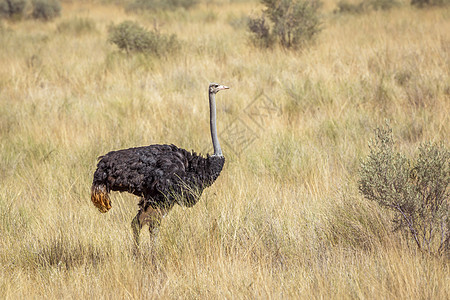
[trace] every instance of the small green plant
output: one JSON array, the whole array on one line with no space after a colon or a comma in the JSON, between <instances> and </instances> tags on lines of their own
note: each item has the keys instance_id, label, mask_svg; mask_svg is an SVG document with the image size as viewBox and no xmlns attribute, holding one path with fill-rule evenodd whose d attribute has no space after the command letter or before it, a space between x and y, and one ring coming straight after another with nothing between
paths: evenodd
<instances>
[{"instance_id":1,"label":"small green plant","mask_svg":"<svg viewBox=\"0 0 450 300\"><path fill-rule=\"evenodd\" d=\"M252 40L256 46L268 47L277 41L285 48L296 48L304 46L308 42L312 40L321 30L321 23L318 11L322 3L317 0L261 0L266 7L261 16L254 18L250 18L248 24L248 28L253 35ZM266 23L265 15L269 18L271 24Z\"/></svg>"},{"instance_id":2,"label":"small green plant","mask_svg":"<svg viewBox=\"0 0 450 300\"><path fill-rule=\"evenodd\" d=\"M176 51L180 45L175 35L163 35L156 31L148 31L137 23L130 21L125 21L118 25L110 27L109 34L109 41L117 46L120 50L124 50L128 53L135 52L139 52L159 56L163 56Z\"/></svg>"},{"instance_id":3,"label":"small green plant","mask_svg":"<svg viewBox=\"0 0 450 300\"><path fill-rule=\"evenodd\" d=\"M15 18L19 18L23 16L27 4L27 0L0 0L0 17Z\"/></svg>"},{"instance_id":4,"label":"small green plant","mask_svg":"<svg viewBox=\"0 0 450 300\"><path fill-rule=\"evenodd\" d=\"M33 7L32 16L34 19L38 19L47 21L55 18L56 17L60 16L61 12L61 5L59 1L57 0L33 0L32 5Z\"/></svg>"},{"instance_id":5,"label":"small green plant","mask_svg":"<svg viewBox=\"0 0 450 300\"><path fill-rule=\"evenodd\" d=\"M396 225L395 229L407 231L420 250L435 254L450 254L450 212L449 195L450 169L449 165L450 159L450 151L442 144L425 143L419 147L418 152L413 160L408 159L402 154L394 150L394 142L391 128L387 124L386 128L377 128L376 137L370 143L370 154L361 164L360 171L359 189L365 198L376 202L381 206L394 211L396 216L393 220Z\"/></svg>"}]
</instances>

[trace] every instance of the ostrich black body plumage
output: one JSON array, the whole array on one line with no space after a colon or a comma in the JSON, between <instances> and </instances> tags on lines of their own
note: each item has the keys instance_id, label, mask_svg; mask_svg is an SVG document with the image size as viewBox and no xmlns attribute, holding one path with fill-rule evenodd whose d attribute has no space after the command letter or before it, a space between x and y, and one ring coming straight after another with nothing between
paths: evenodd
<instances>
[{"instance_id":1,"label":"ostrich black body plumage","mask_svg":"<svg viewBox=\"0 0 450 300\"><path fill-rule=\"evenodd\" d=\"M189 152L174 145L149 145L151 146L133 148L110 152L102 157L97 166L94 176L93 186L103 186L108 191L128 192L142 198L140 206L145 209L150 206L155 209L171 209L175 203L185 206L190 207L196 204L204 189L212 184L218 177L223 167L225 160L223 156L209 156L205 157Z\"/></svg>"},{"instance_id":2,"label":"ostrich black body plumage","mask_svg":"<svg viewBox=\"0 0 450 300\"><path fill-rule=\"evenodd\" d=\"M132 227L136 244L139 245L139 234L143 225L148 224L151 235L160 224L162 217L176 204L191 207L197 203L204 189L212 185L219 175L224 165L225 159L222 154L217 134L216 121L215 95L218 91L229 88L212 82L209 86L210 122L211 136L215 154L204 157L193 152L189 152L174 145L153 145L112 151L100 157L94 175L91 195L91 199L95 206L102 212L106 212L112 207L109 195L110 191L128 192L142 198L139 203L140 208L132 223Z\"/></svg>"}]
</instances>

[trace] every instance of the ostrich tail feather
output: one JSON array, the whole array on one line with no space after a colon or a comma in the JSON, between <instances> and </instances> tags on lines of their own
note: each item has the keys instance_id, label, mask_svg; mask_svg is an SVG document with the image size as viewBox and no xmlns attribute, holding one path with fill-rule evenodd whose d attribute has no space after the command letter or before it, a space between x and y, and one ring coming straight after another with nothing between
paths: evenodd
<instances>
[{"instance_id":1,"label":"ostrich tail feather","mask_svg":"<svg viewBox=\"0 0 450 300\"><path fill-rule=\"evenodd\" d=\"M92 187L91 192L91 199L94 205L98 208L100 212L104 213L108 212L111 208L111 202L108 191L107 190L105 185L95 185L95 183Z\"/></svg>"}]
</instances>

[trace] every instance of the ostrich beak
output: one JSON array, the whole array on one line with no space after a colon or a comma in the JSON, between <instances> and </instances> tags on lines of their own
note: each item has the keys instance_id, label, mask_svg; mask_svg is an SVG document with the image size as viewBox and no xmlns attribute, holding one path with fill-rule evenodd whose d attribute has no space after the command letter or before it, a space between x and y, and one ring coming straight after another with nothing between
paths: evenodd
<instances>
[{"instance_id":1,"label":"ostrich beak","mask_svg":"<svg viewBox=\"0 0 450 300\"><path fill-rule=\"evenodd\" d=\"M218 88L218 90L222 90L229 89L229 87L228 86L220 85Z\"/></svg>"}]
</instances>

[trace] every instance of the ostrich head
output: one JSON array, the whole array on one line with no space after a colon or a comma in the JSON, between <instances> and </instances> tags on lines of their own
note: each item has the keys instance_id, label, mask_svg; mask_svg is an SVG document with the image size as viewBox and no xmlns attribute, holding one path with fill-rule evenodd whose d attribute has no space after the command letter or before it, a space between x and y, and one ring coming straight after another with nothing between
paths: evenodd
<instances>
[{"instance_id":1,"label":"ostrich head","mask_svg":"<svg viewBox=\"0 0 450 300\"><path fill-rule=\"evenodd\" d=\"M210 83L209 88L209 92L215 94L221 90L228 89L229 89L229 87L215 83Z\"/></svg>"}]
</instances>

